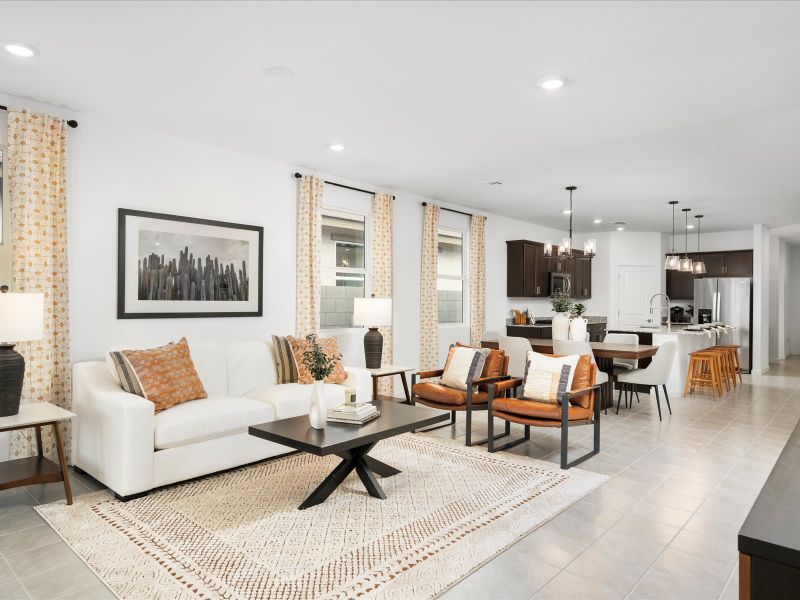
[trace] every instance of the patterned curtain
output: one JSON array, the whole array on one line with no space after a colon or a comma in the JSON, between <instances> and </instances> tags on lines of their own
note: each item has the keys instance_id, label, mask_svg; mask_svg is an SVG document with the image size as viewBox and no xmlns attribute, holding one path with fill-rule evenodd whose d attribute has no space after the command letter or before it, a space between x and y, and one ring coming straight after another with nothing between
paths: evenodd
<instances>
[{"instance_id":1,"label":"patterned curtain","mask_svg":"<svg viewBox=\"0 0 800 600\"><path fill-rule=\"evenodd\" d=\"M391 194L379 193L374 196L372 207L373 223L372 228L372 249L371 262L372 292L376 298L393 298L393 199ZM392 326L378 328L384 339L381 364L392 364L393 358L393 337ZM392 396L394 389L394 377L383 377L378 380L378 394Z\"/></svg>"},{"instance_id":2,"label":"patterned curtain","mask_svg":"<svg viewBox=\"0 0 800 600\"><path fill-rule=\"evenodd\" d=\"M486 216L472 215L470 223L470 341L473 346L479 346L485 327L485 295L486 291L485 272L485 230Z\"/></svg>"},{"instance_id":3,"label":"patterned curtain","mask_svg":"<svg viewBox=\"0 0 800 600\"><path fill-rule=\"evenodd\" d=\"M438 306L437 283L438 241L439 207L429 203L424 208L424 217L422 239L422 253L420 299L420 347L419 366L420 370L430 370L439 368L438 335Z\"/></svg>"},{"instance_id":4,"label":"patterned curtain","mask_svg":"<svg viewBox=\"0 0 800 600\"><path fill-rule=\"evenodd\" d=\"M298 204L296 242L296 335L301 338L310 333L318 333L320 324L320 304L321 286L320 265L322 210L324 191L324 180L311 176L302 176Z\"/></svg>"},{"instance_id":5,"label":"patterned curtain","mask_svg":"<svg viewBox=\"0 0 800 600\"><path fill-rule=\"evenodd\" d=\"M66 175L67 151L66 121L50 116L13 109L8 114L8 166L11 219L11 254L13 291L18 292L42 293L44 297L44 340L19 343L16 349L25 357L26 367L22 403L49 402L67 409L71 407L70 345L68 301ZM12 431L10 453L11 459L36 455L35 430ZM50 427L42 429L45 455L54 460L58 460ZM68 459L71 447L71 430L62 424L63 443Z\"/></svg>"}]
</instances>

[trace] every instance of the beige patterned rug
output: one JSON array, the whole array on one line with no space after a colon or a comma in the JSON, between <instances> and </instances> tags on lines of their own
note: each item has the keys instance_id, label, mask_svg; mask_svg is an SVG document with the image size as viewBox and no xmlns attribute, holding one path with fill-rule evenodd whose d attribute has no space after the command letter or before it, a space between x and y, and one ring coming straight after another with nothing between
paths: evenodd
<instances>
[{"instance_id":1,"label":"beige patterned rug","mask_svg":"<svg viewBox=\"0 0 800 600\"><path fill-rule=\"evenodd\" d=\"M38 511L116 595L124 599L163 598L287 599L326 598L430 598L436 596L519 539L604 482L607 477L575 469L562 471L551 463L505 453L489 454L483 448L466 448L462 444L429 436L407 434L380 442L373 452L374 456L402 470L401 474L380 481L389 499L370 498L354 473L322 504L300 512L296 507L335 466L339 458L295 454L197 481L169 487L128 503L118 502L107 491L78 496L70 508L62 501L39 507Z\"/></svg>"}]
</instances>

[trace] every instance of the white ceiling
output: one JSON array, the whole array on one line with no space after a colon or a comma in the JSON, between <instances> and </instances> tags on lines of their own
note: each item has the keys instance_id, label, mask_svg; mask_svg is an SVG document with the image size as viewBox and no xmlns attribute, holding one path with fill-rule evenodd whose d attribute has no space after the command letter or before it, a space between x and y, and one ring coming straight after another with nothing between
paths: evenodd
<instances>
[{"instance_id":1,"label":"white ceiling","mask_svg":"<svg viewBox=\"0 0 800 600\"><path fill-rule=\"evenodd\" d=\"M670 230L669 199L704 213L703 231L742 229L760 222L771 226L800 222L800 34L800 2L462 3L430 2L220 3L200 2L4 2L0 11L0 38L28 42L42 52L27 62L0 52L0 91L74 108L89 115L101 113L163 131L356 179L564 229L565 185L576 184L576 230L593 230L592 217L628 221L630 230ZM540 90L535 82L551 73L569 78L568 86L553 94ZM295 72L291 79L268 78L261 71L279 64ZM332 142L343 142L347 150L336 155L326 148ZM489 187L480 182L501 179L504 185Z\"/></svg>"}]
</instances>

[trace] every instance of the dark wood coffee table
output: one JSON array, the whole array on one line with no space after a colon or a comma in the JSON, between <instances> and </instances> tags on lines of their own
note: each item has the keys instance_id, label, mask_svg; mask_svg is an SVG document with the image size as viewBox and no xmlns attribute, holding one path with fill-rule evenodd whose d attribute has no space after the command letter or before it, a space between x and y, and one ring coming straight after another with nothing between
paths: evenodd
<instances>
[{"instance_id":1,"label":"dark wood coffee table","mask_svg":"<svg viewBox=\"0 0 800 600\"><path fill-rule=\"evenodd\" d=\"M450 414L386 400L377 400L372 402L382 414L379 418L362 426L329 422L325 429L318 430L311 427L308 416L301 416L250 426L248 434L319 456L334 454L342 458L341 462L300 505L298 509L305 509L323 502L345 479L354 469L370 495L384 500L387 496L374 476L387 477L397 475L400 471L368 455L369 451L382 439L423 428L448 419Z\"/></svg>"}]
</instances>

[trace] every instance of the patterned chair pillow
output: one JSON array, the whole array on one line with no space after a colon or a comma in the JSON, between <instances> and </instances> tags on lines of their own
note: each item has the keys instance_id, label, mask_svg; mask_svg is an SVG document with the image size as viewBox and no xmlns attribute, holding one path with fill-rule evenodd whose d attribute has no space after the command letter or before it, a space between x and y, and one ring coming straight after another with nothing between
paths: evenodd
<instances>
[{"instance_id":1,"label":"patterned chair pillow","mask_svg":"<svg viewBox=\"0 0 800 600\"><path fill-rule=\"evenodd\" d=\"M339 384L344 382L348 376L342 364L341 355L336 338L317 338L318 343L327 357L331 357L335 356L340 357L335 362L332 373L324 380L327 383ZM313 377L308 369L303 363L303 354L308 347L308 343L306 339L289 336L287 338L291 346L294 359L298 374L298 382L302 384L309 384L313 383Z\"/></svg>"},{"instance_id":2,"label":"patterned chair pillow","mask_svg":"<svg viewBox=\"0 0 800 600\"><path fill-rule=\"evenodd\" d=\"M572 383L580 356L575 355L555 357L538 353L530 350L527 355L527 362L522 387L523 391L522 397L526 399L555 404L560 404L560 395L572 389Z\"/></svg>"},{"instance_id":3,"label":"patterned chair pillow","mask_svg":"<svg viewBox=\"0 0 800 600\"><path fill-rule=\"evenodd\" d=\"M152 349L111 351L109 354L117 372L121 385L125 391L145 398L155 404L155 413L176 405L193 400L207 398L207 394L197 373L191 357L187 340L183 337L179 342Z\"/></svg>"},{"instance_id":4,"label":"patterned chair pillow","mask_svg":"<svg viewBox=\"0 0 800 600\"><path fill-rule=\"evenodd\" d=\"M463 390L467 390L467 382L480 378L487 358L489 353L489 349L481 349L459 346L453 346L450 349L443 373L440 380L443 385L457 389Z\"/></svg>"},{"instance_id":5,"label":"patterned chair pillow","mask_svg":"<svg viewBox=\"0 0 800 600\"><path fill-rule=\"evenodd\" d=\"M272 335L274 359L276 363L277 379L277 384L292 383L296 383L299 379L298 370L292 348L287 337L278 336Z\"/></svg>"}]
</instances>

